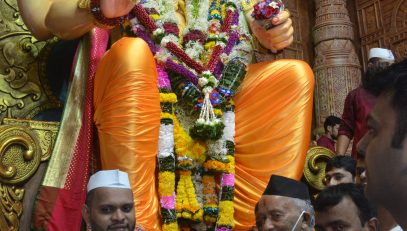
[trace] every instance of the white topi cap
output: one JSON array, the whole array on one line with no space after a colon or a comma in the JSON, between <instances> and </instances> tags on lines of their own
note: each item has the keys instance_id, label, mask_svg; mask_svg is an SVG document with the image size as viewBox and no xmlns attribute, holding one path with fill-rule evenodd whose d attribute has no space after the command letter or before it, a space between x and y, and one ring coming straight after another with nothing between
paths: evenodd
<instances>
[{"instance_id":1,"label":"white topi cap","mask_svg":"<svg viewBox=\"0 0 407 231\"><path fill-rule=\"evenodd\" d=\"M393 54L391 50L383 48L371 48L369 51L369 55L368 60L370 60L372 58L379 58L390 61L394 61L395 59Z\"/></svg>"},{"instance_id":2,"label":"white topi cap","mask_svg":"<svg viewBox=\"0 0 407 231\"><path fill-rule=\"evenodd\" d=\"M129 181L128 174L119 170L103 170L97 172L90 177L87 187L87 192L88 192L96 188L104 187L113 188L120 188L131 189Z\"/></svg>"}]
</instances>

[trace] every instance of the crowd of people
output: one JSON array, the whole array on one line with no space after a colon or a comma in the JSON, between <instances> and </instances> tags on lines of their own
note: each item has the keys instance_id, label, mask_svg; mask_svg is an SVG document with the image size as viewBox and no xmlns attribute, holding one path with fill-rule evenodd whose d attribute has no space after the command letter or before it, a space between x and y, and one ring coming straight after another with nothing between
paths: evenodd
<instances>
[{"instance_id":1,"label":"crowd of people","mask_svg":"<svg viewBox=\"0 0 407 231\"><path fill-rule=\"evenodd\" d=\"M374 84L374 76L387 67L395 62L395 58L391 50L383 48L370 48L368 56L367 70L362 77L360 86L350 91L346 97L341 118L332 115L327 117L324 122L324 126L325 134L320 137L317 141L317 145L328 148L334 153L341 155L349 154L356 160L358 157L356 145L357 145L359 141L368 130L366 118L375 105L376 99L373 92L375 87ZM351 153L348 152L349 143L352 143Z\"/></svg>"},{"instance_id":2,"label":"crowd of people","mask_svg":"<svg viewBox=\"0 0 407 231\"><path fill-rule=\"evenodd\" d=\"M349 93L345 101L342 118L331 116L327 117L324 125L325 131L324 139L329 141L319 142L318 145L329 149L336 154L326 165L324 182L328 188L319 194L315 203L315 210L330 214L328 210L321 208L321 198L324 203L335 203L330 205L330 210L338 206L334 198L327 197L328 192L339 194L343 190L354 186L341 186L335 190L335 185L344 184L357 185L362 196L364 191L369 201L365 199L358 199L366 205L357 205L361 219L361 224L365 223L374 230L402 230L404 219L399 218L403 216L396 201L406 201L402 198L403 190L400 186L401 181L395 182L397 178L405 175L401 170L397 171L397 166L404 166L401 160L402 140L405 135L403 131L405 110L400 105L405 100L400 98L404 91L402 85L405 81L406 61L394 64L395 60L393 53L389 49L379 48L372 48L369 52L369 58L366 72L362 78L362 85ZM384 138L384 130L390 144L381 143L383 148L378 149L378 135ZM392 163L396 169L387 174L383 170L377 175L379 169L392 169ZM399 148L399 156L390 155L392 148ZM335 134L334 128L335 124L331 122L334 117L339 124ZM353 139L353 144L350 154L348 150L348 146ZM388 162L394 158L398 159L400 163ZM338 221L338 224L344 225L350 222ZM394 117L390 119L386 113L390 113ZM382 178L380 186L376 183ZM391 199L391 195L398 196ZM327 215L324 213L324 222ZM350 217L344 220L351 221ZM394 120L390 125L389 120ZM317 224L316 229L320 228Z\"/></svg>"}]
</instances>

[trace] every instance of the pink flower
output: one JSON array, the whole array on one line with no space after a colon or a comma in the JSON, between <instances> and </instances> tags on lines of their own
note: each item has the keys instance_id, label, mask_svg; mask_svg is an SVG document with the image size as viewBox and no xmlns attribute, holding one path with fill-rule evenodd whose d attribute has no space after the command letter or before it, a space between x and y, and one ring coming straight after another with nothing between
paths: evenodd
<instances>
[{"instance_id":1,"label":"pink flower","mask_svg":"<svg viewBox=\"0 0 407 231\"><path fill-rule=\"evenodd\" d=\"M221 184L222 188L224 186L228 186L233 187L234 185L235 179L234 174L223 174L222 177Z\"/></svg>"},{"instance_id":2,"label":"pink flower","mask_svg":"<svg viewBox=\"0 0 407 231\"><path fill-rule=\"evenodd\" d=\"M160 202L161 206L162 207L166 209L174 209L175 207L175 195L171 196L164 196L160 198Z\"/></svg>"}]
</instances>

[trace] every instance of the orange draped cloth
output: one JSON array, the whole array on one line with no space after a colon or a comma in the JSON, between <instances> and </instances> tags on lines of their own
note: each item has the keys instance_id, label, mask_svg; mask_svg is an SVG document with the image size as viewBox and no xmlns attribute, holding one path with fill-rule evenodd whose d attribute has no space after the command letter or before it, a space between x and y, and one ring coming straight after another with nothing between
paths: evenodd
<instances>
[{"instance_id":1,"label":"orange draped cloth","mask_svg":"<svg viewBox=\"0 0 407 231\"><path fill-rule=\"evenodd\" d=\"M236 230L247 230L254 225L254 206L262 194L271 174L278 174L297 179L301 178L306 152L310 138L314 79L312 71L306 63L296 60L280 60L272 62L265 62L249 65L247 74L235 98L236 112L236 166L235 215ZM160 230L159 206L156 177L156 157L158 149L158 140L160 121L160 104L157 83L157 75L153 56L146 43L140 38L122 38L113 45L102 60L96 73L94 97L95 114L94 119L98 132L102 165L102 169L118 169L128 172L132 186L136 208L136 220L147 230Z\"/></svg>"}]
</instances>

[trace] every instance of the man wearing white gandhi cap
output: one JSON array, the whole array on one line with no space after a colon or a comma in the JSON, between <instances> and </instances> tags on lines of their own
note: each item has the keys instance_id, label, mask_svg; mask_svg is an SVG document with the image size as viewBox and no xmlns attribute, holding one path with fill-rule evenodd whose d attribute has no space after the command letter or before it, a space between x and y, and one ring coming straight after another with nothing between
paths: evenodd
<instances>
[{"instance_id":1,"label":"man wearing white gandhi cap","mask_svg":"<svg viewBox=\"0 0 407 231\"><path fill-rule=\"evenodd\" d=\"M105 171L100 171L91 176L87 186L87 199L82 211L83 217L87 225L88 230L96 231L119 230L135 231L135 213L133 197L127 173L117 170L103 170Z\"/></svg>"},{"instance_id":2,"label":"man wearing white gandhi cap","mask_svg":"<svg viewBox=\"0 0 407 231\"><path fill-rule=\"evenodd\" d=\"M383 48L370 48L368 55L368 61L366 73L362 77L361 81L362 85L359 87L349 92L345 100L345 104L343 109L342 120L338 133L336 148L337 154L342 155L346 154L350 142L353 138L352 154L351 152L352 157L356 160L357 156L356 146L359 141L367 131L366 117L372 109L376 99L373 95L369 93L369 92L376 87L372 85L372 80L376 75L378 73L394 63L395 59L393 54L390 50Z\"/></svg>"}]
</instances>

